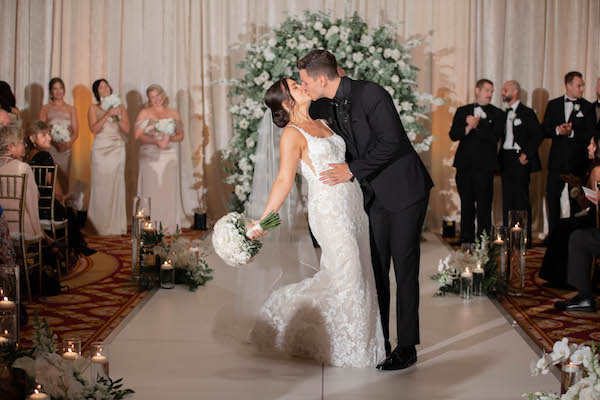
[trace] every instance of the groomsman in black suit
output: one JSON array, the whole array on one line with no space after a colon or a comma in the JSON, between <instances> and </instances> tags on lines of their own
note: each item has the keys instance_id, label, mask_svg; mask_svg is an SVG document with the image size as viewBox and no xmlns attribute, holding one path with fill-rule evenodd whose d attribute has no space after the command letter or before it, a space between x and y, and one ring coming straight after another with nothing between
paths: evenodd
<instances>
[{"instance_id":1,"label":"groomsman in black suit","mask_svg":"<svg viewBox=\"0 0 600 400\"><path fill-rule=\"evenodd\" d=\"M480 79L476 84L475 93L477 102L457 108L449 135L452 141L460 141L454 160L454 166L456 170L456 182L461 201L461 228L460 241L469 243L475 240L475 213L477 216L477 236L481 235L484 230L491 234L491 208L493 192L493 183L494 171L498 168L497 155L497 144L503 133L505 118L504 113L498 108L490 104L494 89L492 81L485 79Z\"/></svg>"},{"instance_id":2,"label":"groomsman in black suit","mask_svg":"<svg viewBox=\"0 0 600 400\"><path fill-rule=\"evenodd\" d=\"M502 99L508 106L504 133L502 137L499 155L499 161L502 179L503 219L505 227L509 225L508 214L509 210L526 210L528 214L527 238L528 246L531 246L531 209L529 193L530 173L541 170L541 164L537 149L543 139L543 132L534 110L522 104L519 99L521 88L517 81L511 80L504 84L502 90Z\"/></svg>"},{"instance_id":3,"label":"groomsman in black suit","mask_svg":"<svg viewBox=\"0 0 600 400\"><path fill-rule=\"evenodd\" d=\"M559 175L571 173L581 178L585 176L588 163L587 150L590 139L594 134L596 122L596 114L592 104L583 98L584 84L581 73L573 71L566 74L564 79L566 90L565 95L552 100L548 103L543 121L543 129L546 138L552 138L552 143L549 158L546 197L548 209L549 229L550 235L557 228L561 213L561 195L566 188L566 184Z\"/></svg>"}]
</instances>

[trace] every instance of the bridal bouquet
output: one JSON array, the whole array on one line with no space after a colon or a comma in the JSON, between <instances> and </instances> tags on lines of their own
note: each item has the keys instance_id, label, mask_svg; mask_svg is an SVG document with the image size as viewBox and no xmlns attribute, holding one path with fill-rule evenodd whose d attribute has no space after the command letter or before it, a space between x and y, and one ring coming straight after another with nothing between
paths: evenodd
<instances>
[{"instance_id":1,"label":"bridal bouquet","mask_svg":"<svg viewBox=\"0 0 600 400\"><path fill-rule=\"evenodd\" d=\"M68 142L70 139L70 134L69 127L67 124L59 123L54 123L51 127L51 131L52 141L57 142Z\"/></svg>"},{"instance_id":2,"label":"bridal bouquet","mask_svg":"<svg viewBox=\"0 0 600 400\"><path fill-rule=\"evenodd\" d=\"M215 225L212 240L215 251L220 258L227 264L233 267L246 264L252 261L262 248L262 243L258 240L249 239L247 235L247 223L249 222L242 214L235 212L231 212L220 219ZM281 224L280 218L277 213L272 212L257 225L264 231L272 229Z\"/></svg>"},{"instance_id":3,"label":"bridal bouquet","mask_svg":"<svg viewBox=\"0 0 600 400\"><path fill-rule=\"evenodd\" d=\"M102 98L101 103L101 108L106 111L108 111L113 108L118 107L120 107L121 103L120 99L116 94L112 94L110 95ZM118 115L113 118L118 122L119 120Z\"/></svg>"},{"instance_id":4,"label":"bridal bouquet","mask_svg":"<svg viewBox=\"0 0 600 400\"><path fill-rule=\"evenodd\" d=\"M532 375L546 374L550 371L550 367L559 364L563 365L563 370L577 371L575 380L570 382L563 382L563 388L567 391L561 396L553 393L535 392L522 395L529 400L600 400L600 356L595 345L589 346L583 345L569 344L568 339L564 337L562 340L555 343L553 347L553 351L549 354L545 354L536 362L532 360L531 371Z\"/></svg>"},{"instance_id":5,"label":"bridal bouquet","mask_svg":"<svg viewBox=\"0 0 600 400\"><path fill-rule=\"evenodd\" d=\"M163 119L159 119L156 123L154 128L159 132L170 136L174 136L175 134L176 127L175 120L172 118L167 118Z\"/></svg>"}]
</instances>

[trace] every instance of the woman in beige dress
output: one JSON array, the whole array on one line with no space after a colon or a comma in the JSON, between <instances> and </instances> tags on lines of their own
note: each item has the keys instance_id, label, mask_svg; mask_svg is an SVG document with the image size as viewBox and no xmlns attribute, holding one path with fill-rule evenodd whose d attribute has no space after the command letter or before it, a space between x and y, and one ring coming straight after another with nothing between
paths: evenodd
<instances>
[{"instance_id":1,"label":"woman in beige dress","mask_svg":"<svg viewBox=\"0 0 600 400\"><path fill-rule=\"evenodd\" d=\"M173 109L167 108L168 100L164 91L161 86L154 84L147 88L148 104L138 115L135 126L135 139L140 143L139 160L138 195L151 197L151 216L152 222L162 223L165 232L169 234L174 233L177 226L182 227L188 222L182 204L180 172L178 152L178 143L182 141L184 137L183 127L179 113Z\"/></svg>"},{"instance_id":2,"label":"woman in beige dress","mask_svg":"<svg viewBox=\"0 0 600 400\"><path fill-rule=\"evenodd\" d=\"M40 119L52 127L56 124L61 124L69 127L70 136L70 140L63 142L52 141L52 145L50 152L58 168L58 179L65 193L69 193L69 178L73 144L79 135L76 108L64 102L65 90L65 85L61 78L55 77L50 80L49 84L50 102L42 107L40 114Z\"/></svg>"},{"instance_id":3,"label":"woman in beige dress","mask_svg":"<svg viewBox=\"0 0 600 400\"><path fill-rule=\"evenodd\" d=\"M90 129L95 136L91 152L91 184L90 197L87 218L88 227L97 234L104 235L117 235L126 234L127 230L125 178L126 140L126 134L130 131L129 122L126 110L122 104L105 111L101 106L102 98L112 95L112 89L105 79L99 79L94 82L92 87L94 95L98 103L90 106L88 113L88 121Z\"/></svg>"}]
</instances>

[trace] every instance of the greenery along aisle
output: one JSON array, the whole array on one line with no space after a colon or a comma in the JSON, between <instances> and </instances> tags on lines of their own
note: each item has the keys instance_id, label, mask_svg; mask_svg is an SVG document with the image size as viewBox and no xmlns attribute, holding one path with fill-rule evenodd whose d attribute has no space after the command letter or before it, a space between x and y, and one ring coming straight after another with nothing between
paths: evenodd
<instances>
[{"instance_id":1,"label":"greenery along aisle","mask_svg":"<svg viewBox=\"0 0 600 400\"><path fill-rule=\"evenodd\" d=\"M393 27L381 26L373 30L356 14L349 18L333 20L328 14L306 12L300 16L290 16L277 28L254 44L247 44L247 55L237 66L245 71L243 78L230 81L233 100L230 110L234 121L234 134L228 146L223 152L223 158L228 162L226 183L234 185L234 193L229 205L232 210L242 211L251 191L258 125L267 107L263 104L263 93L275 82L285 77L299 78L295 65L296 61L314 49L327 49L335 55L339 64L350 78L370 80L383 86L391 95L410 139L418 153L429 151L433 138L421 123L431 104L442 104L440 100L416 90L418 69L411 64L411 50L421 44L422 40L416 39L401 43L395 39L397 35Z\"/></svg>"}]
</instances>

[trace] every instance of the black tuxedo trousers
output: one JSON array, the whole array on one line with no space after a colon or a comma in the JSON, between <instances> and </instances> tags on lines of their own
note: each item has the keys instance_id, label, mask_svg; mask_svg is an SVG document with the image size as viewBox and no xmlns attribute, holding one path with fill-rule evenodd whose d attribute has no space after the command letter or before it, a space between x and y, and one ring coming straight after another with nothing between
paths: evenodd
<instances>
[{"instance_id":1,"label":"black tuxedo trousers","mask_svg":"<svg viewBox=\"0 0 600 400\"><path fill-rule=\"evenodd\" d=\"M389 340L390 334L389 324L390 304L390 281L389 277L391 262L393 260L397 289L396 302L398 346L420 344L419 333L419 286L418 282L420 257L420 244L421 234L428 203L428 194L426 198L399 212L391 212L375 199L367 210L369 218L372 259L383 330L387 350L391 349Z\"/></svg>"}]
</instances>

